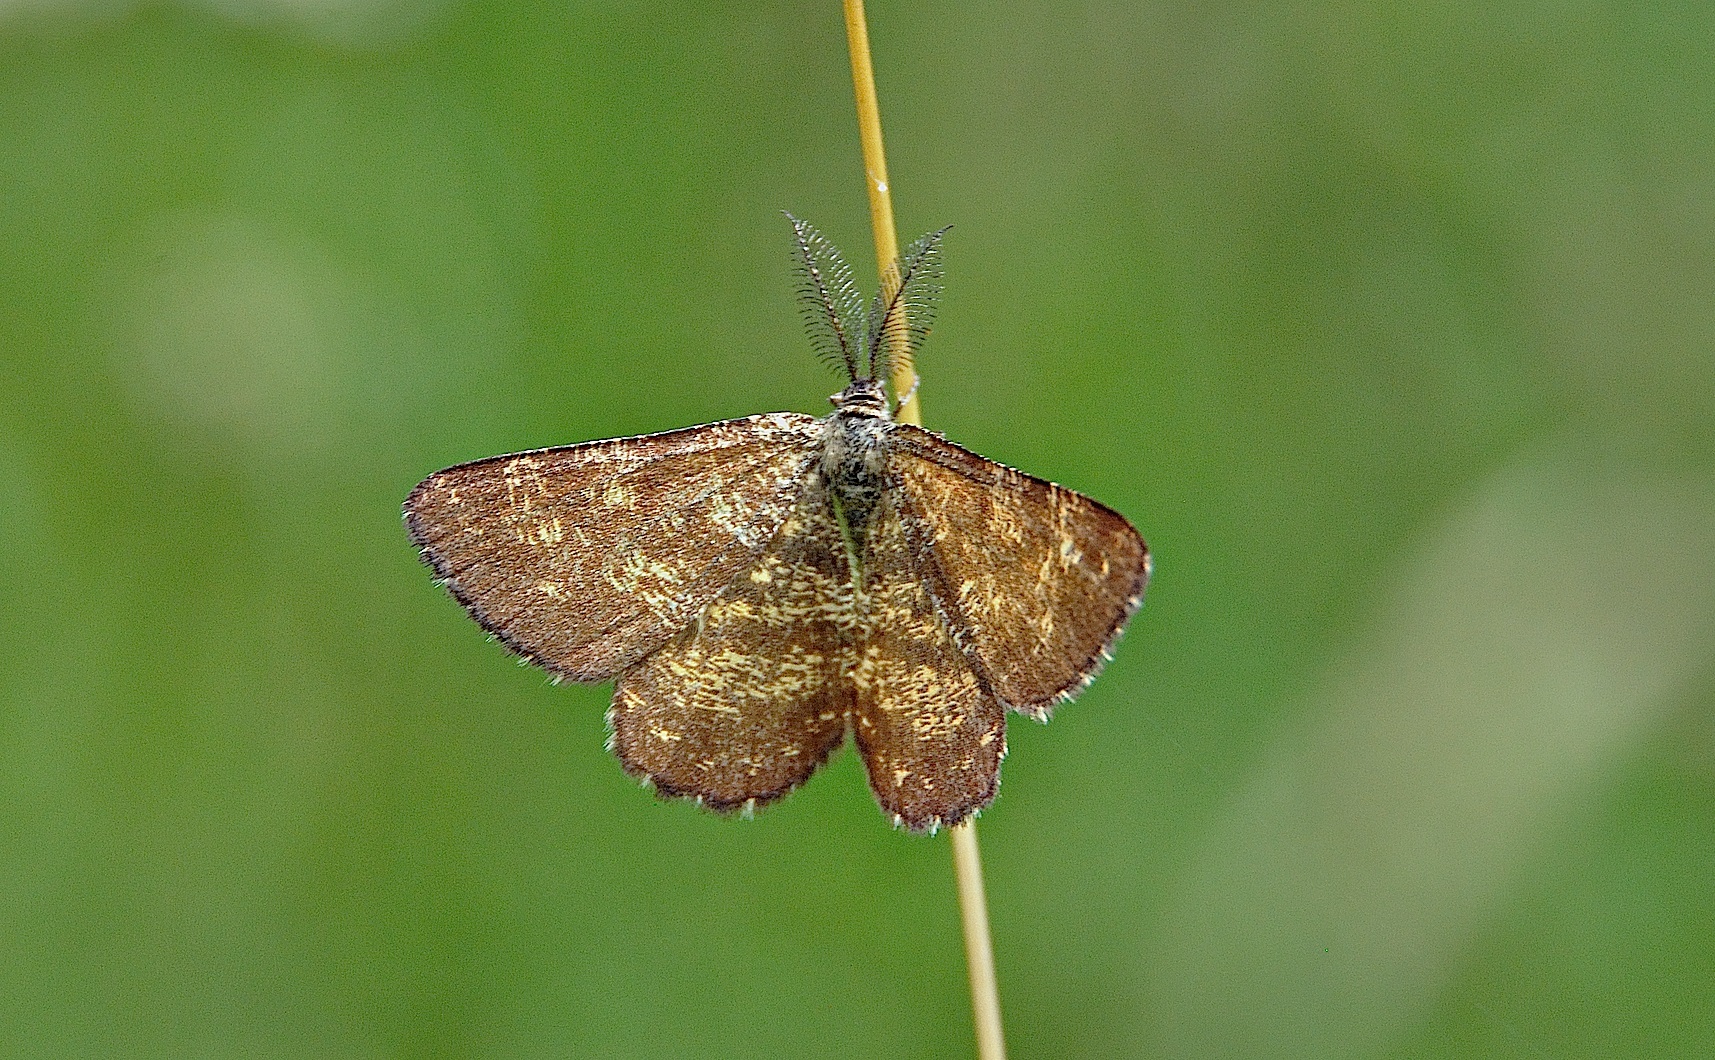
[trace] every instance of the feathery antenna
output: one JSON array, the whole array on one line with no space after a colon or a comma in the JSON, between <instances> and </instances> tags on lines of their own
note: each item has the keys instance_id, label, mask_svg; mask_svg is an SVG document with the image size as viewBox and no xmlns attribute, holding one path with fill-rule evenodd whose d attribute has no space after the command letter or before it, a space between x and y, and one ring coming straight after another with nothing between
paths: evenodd
<instances>
[{"instance_id":1,"label":"feathery antenna","mask_svg":"<svg viewBox=\"0 0 1715 1060\"><path fill-rule=\"evenodd\" d=\"M881 287L870 306L864 343L869 377L877 378L887 370L891 357L901 350L914 362L917 350L931 329L942 291L942 267L939 244L948 227L920 237L886 270Z\"/></svg>"},{"instance_id":2,"label":"feathery antenna","mask_svg":"<svg viewBox=\"0 0 1715 1060\"><path fill-rule=\"evenodd\" d=\"M848 377L855 382L859 377L859 341L866 325L862 297L852 279L851 270L836 247L811 225L787 213L793 226L797 249L797 271L800 277L799 296L800 308L813 346L824 361L835 366L843 365Z\"/></svg>"}]
</instances>

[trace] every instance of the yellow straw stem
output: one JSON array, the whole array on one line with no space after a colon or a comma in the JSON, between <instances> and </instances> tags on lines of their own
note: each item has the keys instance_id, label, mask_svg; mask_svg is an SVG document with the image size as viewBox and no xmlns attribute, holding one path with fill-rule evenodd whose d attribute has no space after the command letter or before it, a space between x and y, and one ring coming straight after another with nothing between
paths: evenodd
<instances>
[{"instance_id":1,"label":"yellow straw stem","mask_svg":"<svg viewBox=\"0 0 1715 1060\"><path fill-rule=\"evenodd\" d=\"M974 817L950 829L965 939L979 1057L983 1060L1004 1060L1005 1051L998 992L978 842Z\"/></svg>"},{"instance_id":2,"label":"yellow straw stem","mask_svg":"<svg viewBox=\"0 0 1715 1060\"><path fill-rule=\"evenodd\" d=\"M900 255L884 153L881 123L866 20L862 0L843 0L863 159L871 213L877 262L883 284L890 283L889 268ZM894 418L899 422L921 425L921 410L916 394L916 375L909 347L902 341L895 343L890 356L889 384L895 395L911 395L901 405ZM902 327L896 334L905 334Z\"/></svg>"},{"instance_id":3,"label":"yellow straw stem","mask_svg":"<svg viewBox=\"0 0 1715 1060\"><path fill-rule=\"evenodd\" d=\"M950 830L971 986L974 1022L980 1060L1004 1060L1005 1052L998 992L975 821L971 818ZM866 20L862 0L843 0L855 95L878 267L883 285L898 281L890 270L899 253ZM895 395L909 395L895 414L898 422L921 425L921 414L917 396L917 378L908 347L899 342L891 351L889 383Z\"/></svg>"}]
</instances>

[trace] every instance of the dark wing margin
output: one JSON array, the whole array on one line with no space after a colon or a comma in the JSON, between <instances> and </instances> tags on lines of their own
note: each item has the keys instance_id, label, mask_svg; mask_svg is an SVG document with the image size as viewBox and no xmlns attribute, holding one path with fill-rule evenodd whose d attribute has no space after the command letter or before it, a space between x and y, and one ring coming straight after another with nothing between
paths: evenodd
<instances>
[{"instance_id":1,"label":"dark wing margin","mask_svg":"<svg viewBox=\"0 0 1715 1060\"><path fill-rule=\"evenodd\" d=\"M1074 698L1095 677L1143 596L1151 568L1146 542L1124 517L1085 496L981 457L921 428L901 424L893 430L890 467L899 489L906 533L939 610L955 640L1006 707L1043 719L1054 704Z\"/></svg>"},{"instance_id":2,"label":"dark wing margin","mask_svg":"<svg viewBox=\"0 0 1715 1060\"><path fill-rule=\"evenodd\" d=\"M582 682L604 681L655 650L697 617L737 574L752 566L792 510L820 440L818 420L798 413L773 413L633 438L613 439L489 458L444 469L422 480L403 504L407 531L436 576L481 625L517 654L563 679Z\"/></svg>"}]
</instances>

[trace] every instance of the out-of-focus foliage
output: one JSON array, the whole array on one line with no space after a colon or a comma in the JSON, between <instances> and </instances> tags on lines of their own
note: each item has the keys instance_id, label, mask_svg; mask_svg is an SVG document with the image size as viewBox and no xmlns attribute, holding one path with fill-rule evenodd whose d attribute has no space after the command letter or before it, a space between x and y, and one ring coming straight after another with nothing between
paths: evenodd
<instances>
[{"instance_id":1,"label":"out-of-focus foliage","mask_svg":"<svg viewBox=\"0 0 1715 1060\"><path fill-rule=\"evenodd\" d=\"M791 302L789 208L873 269L837 4L461 4L425 0L142 4L30 0L0 5L0 1051L9 1056L968 1056L970 1030L947 848L886 828L850 755L757 821L722 820L640 793L602 749L605 688L555 688L487 642L419 568L398 523L398 502L421 475L459 459L781 409L817 411L837 384L811 357ZM1676 1057L1715 1053L1715 76L1715 10L1704 4L871 4L870 12L903 237L951 223L943 315L921 358L926 421L980 452L1091 493L1130 515L1155 546L1159 578L1109 673L1045 729L1016 720L1002 796L982 824L1008 1030L1020 1057Z\"/></svg>"}]
</instances>

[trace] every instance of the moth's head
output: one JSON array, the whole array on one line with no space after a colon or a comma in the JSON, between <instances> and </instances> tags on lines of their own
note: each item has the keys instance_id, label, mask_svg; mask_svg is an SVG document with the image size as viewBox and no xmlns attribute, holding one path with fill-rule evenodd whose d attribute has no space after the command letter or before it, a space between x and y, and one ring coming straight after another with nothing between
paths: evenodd
<instances>
[{"instance_id":1,"label":"moth's head","mask_svg":"<svg viewBox=\"0 0 1715 1060\"><path fill-rule=\"evenodd\" d=\"M871 417L887 420L891 418L888 400L882 383L876 379L855 379L851 384L838 394L830 396L829 400L836 410L851 416Z\"/></svg>"}]
</instances>

